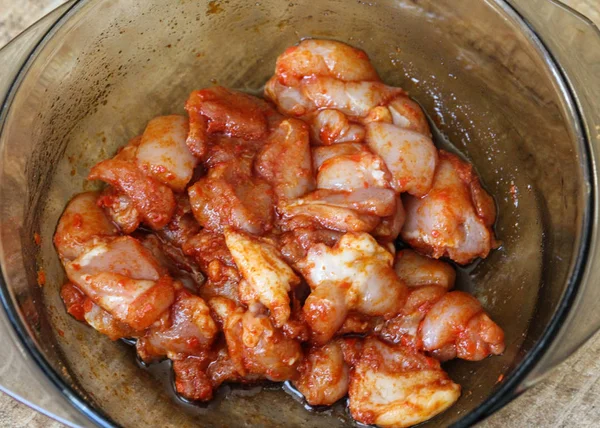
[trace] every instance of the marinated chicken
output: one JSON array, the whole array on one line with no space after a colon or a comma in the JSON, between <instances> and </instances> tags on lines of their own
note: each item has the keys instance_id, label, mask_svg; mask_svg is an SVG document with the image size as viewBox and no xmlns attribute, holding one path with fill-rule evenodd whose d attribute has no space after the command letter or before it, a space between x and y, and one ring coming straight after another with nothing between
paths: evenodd
<instances>
[{"instance_id":1,"label":"marinated chicken","mask_svg":"<svg viewBox=\"0 0 600 428\"><path fill-rule=\"evenodd\" d=\"M384 84L364 52L338 41L306 40L286 50L277 60L274 76L266 83L263 99L219 86L192 91L185 105L186 114L152 118L140 135L131 139L112 157L92 167L87 179L104 181L103 191L77 194L68 203L55 231L54 244L69 281L59 291L69 314L113 340L134 339L139 358L146 364L165 359L171 360L177 394L191 401L210 401L222 383L290 382L311 406L329 406L347 397L350 413L359 423L402 428L425 421L450 407L460 397L460 389L439 363L454 358L476 361L504 352L504 333L474 296L455 289L456 270L444 257L462 265L487 256L498 244L492 228L496 217L495 205L469 162L435 147L425 114L403 89Z\"/></svg>"}]
</instances>

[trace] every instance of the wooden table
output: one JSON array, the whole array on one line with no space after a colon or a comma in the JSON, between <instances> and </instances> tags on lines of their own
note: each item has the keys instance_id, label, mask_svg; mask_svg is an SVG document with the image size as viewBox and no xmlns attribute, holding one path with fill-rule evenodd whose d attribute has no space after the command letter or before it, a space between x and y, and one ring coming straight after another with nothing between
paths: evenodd
<instances>
[{"instance_id":1,"label":"wooden table","mask_svg":"<svg viewBox=\"0 0 600 428\"><path fill-rule=\"evenodd\" d=\"M500 411L479 425L479 427L496 428L541 426L546 427L600 427L600 348L600 334L597 334L583 347L555 370L544 380ZM0 0L0 46L2 46L42 16L62 3L62 0ZM61 428L62 424L55 422L0 392L0 427ZM564 0L563 2L583 13L600 26L600 0Z\"/></svg>"}]
</instances>

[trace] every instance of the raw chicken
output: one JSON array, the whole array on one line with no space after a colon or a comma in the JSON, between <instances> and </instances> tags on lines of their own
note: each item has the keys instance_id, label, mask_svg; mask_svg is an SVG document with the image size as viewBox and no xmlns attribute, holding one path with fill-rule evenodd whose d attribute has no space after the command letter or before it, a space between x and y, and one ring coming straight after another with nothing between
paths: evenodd
<instances>
[{"instance_id":1,"label":"raw chicken","mask_svg":"<svg viewBox=\"0 0 600 428\"><path fill-rule=\"evenodd\" d=\"M315 189L315 179L313 175L308 131L306 126L302 121L294 119L287 119L280 122L278 127L271 133L264 147L257 157L255 164L255 168L259 175L272 185L278 200L285 200L297 198Z\"/></svg>"},{"instance_id":2,"label":"raw chicken","mask_svg":"<svg viewBox=\"0 0 600 428\"><path fill-rule=\"evenodd\" d=\"M399 193L406 192L417 197L421 197L427 194L431 188L437 163L437 150L429 137L410 130L403 129L391 124L375 122L366 125L366 141L371 150L382 158L392 175L391 186Z\"/></svg>"},{"instance_id":3,"label":"raw chicken","mask_svg":"<svg viewBox=\"0 0 600 428\"><path fill-rule=\"evenodd\" d=\"M471 166L454 155L440 150L438 165L431 190L425 197L419 198L408 196L404 199L406 211L406 221L401 233L403 240L417 250L434 258L446 256L461 264L467 264L477 257L486 258L491 249L497 246L492 229L495 218L494 202L481 186L478 178Z\"/></svg>"},{"instance_id":4,"label":"raw chicken","mask_svg":"<svg viewBox=\"0 0 600 428\"><path fill-rule=\"evenodd\" d=\"M407 427L423 422L442 412L456 402L460 395L460 386L452 381L441 368L439 362L434 359L405 347L388 345L374 338L367 338L350 375L349 398L349 408L353 418L362 423L394 428Z\"/></svg>"},{"instance_id":5,"label":"raw chicken","mask_svg":"<svg viewBox=\"0 0 600 428\"><path fill-rule=\"evenodd\" d=\"M141 215L145 223L154 229L160 229L169 222L175 209L176 203L172 189L153 178L145 175L134 163L116 159L109 159L99 163L92 168L87 180L101 180L113 186L121 193L126 195L132 202L137 210Z\"/></svg>"},{"instance_id":6,"label":"raw chicken","mask_svg":"<svg viewBox=\"0 0 600 428\"><path fill-rule=\"evenodd\" d=\"M323 244L316 244L309 250L306 258L300 264L300 269L312 290L304 305L304 313L307 321L313 332L313 338L316 343L326 343L342 325L349 311L353 310L371 316L384 316L390 318L399 313L404 305L408 291L405 285L397 276L392 267L393 256L378 244L373 237L365 233L346 233L332 249Z\"/></svg>"},{"instance_id":7,"label":"raw chicken","mask_svg":"<svg viewBox=\"0 0 600 428\"><path fill-rule=\"evenodd\" d=\"M371 64L365 52L340 42L328 40L307 39L295 46L288 48L278 57L276 65L276 75L282 84L289 86L297 85L301 79L307 76L327 76L346 81L380 81L377 73Z\"/></svg>"},{"instance_id":8,"label":"raw chicken","mask_svg":"<svg viewBox=\"0 0 600 428\"><path fill-rule=\"evenodd\" d=\"M183 192L186 186L192 177L197 160L192 154L186 144L189 125L186 117L173 115L171 116L162 116L155 118L149 122L142 136L137 152L137 164L142 171L178 192Z\"/></svg>"},{"instance_id":9,"label":"raw chicken","mask_svg":"<svg viewBox=\"0 0 600 428\"><path fill-rule=\"evenodd\" d=\"M344 360L341 346L338 341L332 341L323 346L311 347L306 354L298 369L299 373L299 378L292 383L305 398L308 404L314 406L331 405L345 396L348 392L349 376L349 368Z\"/></svg>"},{"instance_id":10,"label":"raw chicken","mask_svg":"<svg viewBox=\"0 0 600 428\"><path fill-rule=\"evenodd\" d=\"M54 243L59 255L64 262L72 260L79 256L88 246L93 244L93 242L117 235L117 229L110 222L101 208L97 204L99 194L94 192L87 192L76 195L68 204L59 221L56 232L54 236Z\"/></svg>"},{"instance_id":11,"label":"raw chicken","mask_svg":"<svg viewBox=\"0 0 600 428\"><path fill-rule=\"evenodd\" d=\"M230 251L235 262L244 279L244 283L240 285L239 291L242 302L249 306L254 302L259 302L269 309L271 319L275 327L281 327L290 318L290 301L289 294L293 287L301 281L283 260L281 255L272 243L251 236L231 229L226 229L224 233L227 246Z\"/></svg>"}]
</instances>

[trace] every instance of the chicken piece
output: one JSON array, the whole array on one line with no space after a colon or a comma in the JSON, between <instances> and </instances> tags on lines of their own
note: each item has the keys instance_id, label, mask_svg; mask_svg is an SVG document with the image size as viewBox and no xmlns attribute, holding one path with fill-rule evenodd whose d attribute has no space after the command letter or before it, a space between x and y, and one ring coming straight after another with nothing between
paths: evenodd
<instances>
[{"instance_id":1,"label":"chicken piece","mask_svg":"<svg viewBox=\"0 0 600 428\"><path fill-rule=\"evenodd\" d=\"M92 245L94 241L117 235L117 230L114 225L110 222L101 208L97 204L99 194L95 192L87 192L76 195L67 205L59 221L54 238L54 244L60 257L63 262L72 260L79 256L86 248L87 246Z\"/></svg>"},{"instance_id":2,"label":"chicken piece","mask_svg":"<svg viewBox=\"0 0 600 428\"><path fill-rule=\"evenodd\" d=\"M388 105L388 109L391 113L393 124L401 128L416 132L431 138L431 133L428 122L422 109L418 104L407 96L400 96L393 99Z\"/></svg>"},{"instance_id":3,"label":"chicken piece","mask_svg":"<svg viewBox=\"0 0 600 428\"><path fill-rule=\"evenodd\" d=\"M404 305L408 291L405 285L397 276L392 268L393 256L376 242L374 238L365 233L346 233L334 247L330 248L323 244L314 245L309 251L306 258L299 264L300 269L312 290L305 303L304 310L305 317L313 332L313 341L321 344L327 342L342 325L349 311L353 310L366 315L390 318L399 313Z\"/></svg>"},{"instance_id":4,"label":"chicken piece","mask_svg":"<svg viewBox=\"0 0 600 428\"><path fill-rule=\"evenodd\" d=\"M420 333L420 329L421 323L434 304L438 301L445 295L447 291L444 287L437 285L426 285L418 287L411 288L405 305L402 310L402 312L392 319L382 322L375 329L378 333L379 337L390 343L398 344L418 350L423 350L423 342Z\"/></svg>"},{"instance_id":5,"label":"chicken piece","mask_svg":"<svg viewBox=\"0 0 600 428\"><path fill-rule=\"evenodd\" d=\"M409 287L417 287L425 285L436 285L448 290L453 288L456 277L456 273L454 269L450 264L421 255L412 250L407 249L397 252L394 268L399 278Z\"/></svg>"},{"instance_id":6,"label":"chicken piece","mask_svg":"<svg viewBox=\"0 0 600 428\"><path fill-rule=\"evenodd\" d=\"M97 305L89 298L73 283L68 282L61 287L60 294L68 313L76 319L89 325L102 334L106 335L112 340L117 340L123 338L136 337L142 334L127 325L117 320L104 310Z\"/></svg>"},{"instance_id":7,"label":"chicken piece","mask_svg":"<svg viewBox=\"0 0 600 428\"><path fill-rule=\"evenodd\" d=\"M218 332L218 328L211 316L209 308L201 297L194 295L184 288L180 288L176 293L174 302L167 313L162 316L160 320L148 329L145 335L139 338L136 346L138 354L144 362L150 362L155 359L164 356L174 360L179 358L183 355L187 356L192 355L201 356L209 350Z\"/></svg>"},{"instance_id":8,"label":"chicken piece","mask_svg":"<svg viewBox=\"0 0 600 428\"><path fill-rule=\"evenodd\" d=\"M143 330L157 320L160 316L172 303L174 299L173 281L145 247L133 238L125 236L114 239L108 242L99 242L89 247L74 260L64 265L68 278L99 306L110 313L113 317L137 330Z\"/></svg>"},{"instance_id":9,"label":"chicken piece","mask_svg":"<svg viewBox=\"0 0 600 428\"><path fill-rule=\"evenodd\" d=\"M497 244L494 238L492 227L495 216L495 210L493 200L482 188L471 166L454 155L440 150L440 160L435 175L432 190L423 198L406 197L404 201L407 218L401 233L402 239L418 251L434 258L446 256L460 264L467 264L477 257L485 258Z\"/></svg>"},{"instance_id":10,"label":"chicken piece","mask_svg":"<svg viewBox=\"0 0 600 428\"><path fill-rule=\"evenodd\" d=\"M281 84L277 76L275 75L269 79L265 85L264 93L265 97L273 102L277 106L278 111L288 116L300 118L307 118L308 114L315 111L315 107L311 100L306 97L300 87L291 87Z\"/></svg>"},{"instance_id":11,"label":"chicken piece","mask_svg":"<svg viewBox=\"0 0 600 428\"><path fill-rule=\"evenodd\" d=\"M257 157L255 164L255 169L261 177L272 185L278 200L295 199L315 189L315 180L313 176L309 138L307 127L302 121L295 119L281 120L279 125L270 135L264 147Z\"/></svg>"},{"instance_id":12,"label":"chicken piece","mask_svg":"<svg viewBox=\"0 0 600 428\"><path fill-rule=\"evenodd\" d=\"M165 226L172 217L176 204L175 198L171 189L155 179L144 175L134 163L116 159L109 159L99 163L92 168L87 180L101 180L115 187L117 191L129 197L147 225L156 230Z\"/></svg>"},{"instance_id":13,"label":"chicken piece","mask_svg":"<svg viewBox=\"0 0 600 428\"><path fill-rule=\"evenodd\" d=\"M280 238L280 250L283 257L287 263L294 267L301 260L305 258L310 247L318 243L323 243L330 247L336 244L342 235L342 233L324 229L302 228L296 228L296 229L283 233Z\"/></svg>"},{"instance_id":14,"label":"chicken piece","mask_svg":"<svg viewBox=\"0 0 600 428\"><path fill-rule=\"evenodd\" d=\"M314 142L319 144L328 145L344 143L361 143L364 139L365 135L365 131L364 127L356 123L351 123L345 115L337 110L325 109L316 113L310 122L311 124L311 133Z\"/></svg>"},{"instance_id":15,"label":"chicken piece","mask_svg":"<svg viewBox=\"0 0 600 428\"><path fill-rule=\"evenodd\" d=\"M231 253L233 258L247 285L240 289L240 298L247 306L254 302L259 302L269 309L271 319L275 327L280 328L290 318L290 301L289 294L293 287L299 284L300 280L289 266L283 261L280 253L271 243L231 229L226 229L224 233L226 244Z\"/></svg>"},{"instance_id":16,"label":"chicken piece","mask_svg":"<svg viewBox=\"0 0 600 428\"><path fill-rule=\"evenodd\" d=\"M273 204L273 191L271 187L266 181L252 176L250 168L251 160L242 159L237 162L230 164L220 164L212 168L207 176L199 180L188 189L191 207L195 217L202 226L211 231L222 232L225 226L230 226L255 234L262 234L271 229L274 215Z\"/></svg>"},{"instance_id":17,"label":"chicken piece","mask_svg":"<svg viewBox=\"0 0 600 428\"><path fill-rule=\"evenodd\" d=\"M249 140L257 140L267 136L267 123L261 102L253 97L244 93L232 91L220 86L191 92L185 107L188 113L190 122L190 131L186 142L191 152L200 159L206 153L208 133L223 133L229 136L243 138Z\"/></svg>"},{"instance_id":18,"label":"chicken piece","mask_svg":"<svg viewBox=\"0 0 600 428\"><path fill-rule=\"evenodd\" d=\"M327 77L306 77L301 83L300 88L303 94L311 103L310 111L329 109L337 110L349 117L360 118L367 116L372 109L378 106L384 105L396 97L405 93L402 89L388 86L382 83L374 81L359 81L347 82Z\"/></svg>"},{"instance_id":19,"label":"chicken piece","mask_svg":"<svg viewBox=\"0 0 600 428\"><path fill-rule=\"evenodd\" d=\"M343 190L348 191L375 187L380 188L391 188L390 184L392 177L381 158L367 151L362 151L359 153L348 155L342 155L327 159L319 168L317 176L317 189Z\"/></svg>"},{"instance_id":20,"label":"chicken piece","mask_svg":"<svg viewBox=\"0 0 600 428\"><path fill-rule=\"evenodd\" d=\"M200 296L207 300L217 296L221 296L226 297L239 304L239 297L238 286L241 279L241 275L237 269L230 252L226 245L224 235L203 230L187 241L183 248L185 254L193 258L200 267L206 276L206 281L199 291Z\"/></svg>"},{"instance_id":21,"label":"chicken piece","mask_svg":"<svg viewBox=\"0 0 600 428\"><path fill-rule=\"evenodd\" d=\"M329 40L307 39L294 46L287 49L278 57L276 65L276 74L281 83L290 86L297 85L305 76L327 76L346 81L379 81L379 78L366 53L361 50L340 42Z\"/></svg>"},{"instance_id":22,"label":"chicken piece","mask_svg":"<svg viewBox=\"0 0 600 428\"><path fill-rule=\"evenodd\" d=\"M102 193L101 197L98 200L98 205L104 208L106 214L114 224L116 224L122 233L127 234L133 233L140 225L143 220L140 214L129 197L116 191L112 186L108 186Z\"/></svg>"},{"instance_id":23,"label":"chicken piece","mask_svg":"<svg viewBox=\"0 0 600 428\"><path fill-rule=\"evenodd\" d=\"M349 370L347 365L344 360L342 349L340 343L335 340L320 347L311 347L298 367L299 375L298 379L292 383L305 398L308 404L313 406L332 405L346 395L348 391L349 377Z\"/></svg>"},{"instance_id":24,"label":"chicken piece","mask_svg":"<svg viewBox=\"0 0 600 428\"><path fill-rule=\"evenodd\" d=\"M381 427L408 427L423 422L444 411L457 401L460 395L460 386L452 381L442 369L437 361L422 354L403 347L388 345L374 338L367 338L357 361L350 376L349 395L349 408L353 418L360 423L377 425Z\"/></svg>"},{"instance_id":25,"label":"chicken piece","mask_svg":"<svg viewBox=\"0 0 600 428\"><path fill-rule=\"evenodd\" d=\"M229 354L237 372L242 376L255 375L277 382L293 379L297 376L297 367L302 358L302 351L298 341L286 337L281 330L274 327L269 317L257 311L254 305L245 311L226 298L214 298L209 301L212 310L223 326Z\"/></svg>"},{"instance_id":26,"label":"chicken piece","mask_svg":"<svg viewBox=\"0 0 600 428\"><path fill-rule=\"evenodd\" d=\"M432 185L438 159L437 150L428 136L386 123L375 122L366 125L366 140L369 147L373 152L381 157L385 163L392 176L391 185L398 193L407 192L417 197L421 197L428 193Z\"/></svg>"},{"instance_id":27,"label":"chicken piece","mask_svg":"<svg viewBox=\"0 0 600 428\"><path fill-rule=\"evenodd\" d=\"M397 239L404 224L406 216L405 210L401 198L395 198L396 207L394 213L388 217L383 217L377 227L372 231L372 235L381 243L386 243L391 244Z\"/></svg>"},{"instance_id":28,"label":"chicken piece","mask_svg":"<svg viewBox=\"0 0 600 428\"><path fill-rule=\"evenodd\" d=\"M153 177L171 188L176 192L183 192L193 173L197 160L186 145L186 141L189 131L188 119L184 116L172 115L156 117L149 122L142 136L137 152L137 165L145 174Z\"/></svg>"},{"instance_id":29,"label":"chicken piece","mask_svg":"<svg viewBox=\"0 0 600 428\"><path fill-rule=\"evenodd\" d=\"M321 204L334 207L352 209L361 214L370 214L382 217L393 215L396 211L396 203L400 202L393 190L389 189L375 188L362 188L353 191L320 189L296 200L294 203L299 205L308 204Z\"/></svg>"},{"instance_id":30,"label":"chicken piece","mask_svg":"<svg viewBox=\"0 0 600 428\"><path fill-rule=\"evenodd\" d=\"M193 401L210 401L213 397L213 385L210 379L206 373L207 368L211 361L209 354L205 353L199 356L194 355L181 357L174 360L172 367L175 380L175 389L178 394L188 400Z\"/></svg>"},{"instance_id":31,"label":"chicken piece","mask_svg":"<svg viewBox=\"0 0 600 428\"><path fill-rule=\"evenodd\" d=\"M422 322L420 331L424 349L442 361L454 358L459 358L471 361L478 361L485 358L491 354L498 355L505 350L504 335L502 329L489 318L478 301L472 296L466 293L458 291L453 291L446 294L433 305L426 315Z\"/></svg>"},{"instance_id":32,"label":"chicken piece","mask_svg":"<svg viewBox=\"0 0 600 428\"><path fill-rule=\"evenodd\" d=\"M368 214L361 214L352 209L326 204L321 201L305 201L302 199L288 203L284 203L279 205L278 209L281 214L279 224L282 230L287 231L293 230L297 228L323 228L341 232L370 232L379 224L380 218L374 215Z\"/></svg>"},{"instance_id":33,"label":"chicken piece","mask_svg":"<svg viewBox=\"0 0 600 428\"><path fill-rule=\"evenodd\" d=\"M107 336L114 341L124 338L131 338L140 336L142 333L133 329L128 325L118 320L109 313L96 304L91 299L86 298L84 305L84 318L86 322L98 332Z\"/></svg>"},{"instance_id":34,"label":"chicken piece","mask_svg":"<svg viewBox=\"0 0 600 428\"><path fill-rule=\"evenodd\" d=\"M313 171L318 172L321 166L328 160L339 156L352 155L364 152L369 152L365 145L358 143L340 143L335 145L314 147L312 150L313 166Z\"/></svg>"}]
</instances>

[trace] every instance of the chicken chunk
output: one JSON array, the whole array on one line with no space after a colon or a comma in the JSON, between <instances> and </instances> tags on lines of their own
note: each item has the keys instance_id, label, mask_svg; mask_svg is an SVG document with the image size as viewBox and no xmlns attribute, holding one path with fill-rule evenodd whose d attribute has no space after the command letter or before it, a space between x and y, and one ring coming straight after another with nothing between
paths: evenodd
<instances>
[{"instance_id":1,"label":"chicken chunk","mask_svg":"<svg viewBox=\"0 0 600 428\"><path fill-rule=\"evenodd\" d=\"M492 199L482 188L471 166L454 155L440 150L440 159L431 190L425 197L419 199L411 196L405 197L406 219L401 235L403 240L417 250L434 258L446 256L461 264L467 264L477 257L486 258L491 249L497 246L492 229L492 225L495 218L495 207Z\"/></svg>"},{"instance_id":2,"label":"chicken chunk","mask_svg":"<svg viewBox=\"0 0 600 428\"><path fill-rule=\"evenodd\" d=\"M134 205L132 201L127 195L120 193L114 188L112 186L108 186L102 193L102 194L98 201L98 205L104 208L106 214L114 224L116 224L122 233L127 234L133 233L139 227L143 220L142 217Z\"/></svg>"},{"instance_id":3,"label":"chicken chunk","mask_svg":"<svg viewBox=\"0 0 600 428\"><path fill-rule=\"evenodd\" d=\"M87 180L101 180L113 186L121 193L126 195L132 202L146 224L156 230L165 226L172 217L176 204L175 198L171 189L155 179L144 175L142 171L133 163L116 159L109 159L99 163L92 168Z\"/></svg>"},{"instance_id":4,"label":"chicken chunk","mask_svg":"<svg viewBox=\"0 0 600 428\"><path fill-rule=\"evenodd\" d=\"M390 188L391 176L386 166L381 158L367 151L362 151L359 153L348 155L343 155L330 158L323 162L318 171L317 178L317 188L321 189L340 190L350 191L354 190L374 187L381 188Z\"/></svg>"},{"instance_id":5,"label":"chicken chunk","mask_svg":"<svg viewBox=\"0 0 600 428\"><path fill-rule=\"evenodd\" d=\"M54 243L59 255L63 261L69 261L74 259L80 255L84 250L96 240L117 235L117 230L113 224L108 219L103 211L98 205L99 194L94 192L87 192L76 195L67 205L59 221L54 238Z\"/></svg>"},{"instance_id":6,"label":"chicken chunk","mask_svg":"<svg viewBox=\"0 0 600 428\"><path fill-rule=\"evenodd\" d=\"M181 288L175 293L175 300L168 312L163 315L160 320L148 329L145 335L139 338L136 345L138 354L145 363L166 355L169 359L177 359L181 355L189 356L190 355L201 356L209 350L218 332L217 326L211 317L209 308L201 297L194 295L185 289Z\"/></svg>"},{"instance_id":7,"label":"chicken chunk","mask_svg":"<svg viewBox=\"0 0 600 428\"><path fill-rule=\"evenodd\" d=\"M97 305L89 298L74 284L68 282L62 286L60 294L69 314L79 321L86 323L100 333L106 335L112 340L117 340L123 338L127 338L136 337L142 334L142 333L133 329L125 323L119 321Z\"/></svg>"},{"instance_id":8,"label":"chicken chunk","mask_svg":"<svg viewBox=\"0 0 600 428\"><path fill-rule=\"evenodd\" d=\"M408 291L405 285L397 276L392 268L393 256L376 242L374 238L365 233L346 233L334 247L330 248L323 244L317 244L310 249L305 259L300 264L300 269L312 290L305 303L304 312L307 321L313 332L313 340L318 343L326 343L342 325L349 311L353 310L371 316L384 316L390 318L399 313L404 305Z\"/></svg>"},{"instance_id":9,"label":"chicken chunk","mask_svg":"<svg viewBox=\"0 0 600 428\"><path fill-rule=\"evenodd\" d=\"M223 298L214 298L209 303L211 308L220 320L223 326L229 354L237 372L242 376L255 375L273 381L283 381L292 379L297 376L297 367L302 358L302 351L298 341L286 337L281 329L277 329L266 315L257 310L255 305L246 311L236 306L233 302Z\"/></svg>"},{"instance_id":10,"label":"chicken chunk","mask_svg":"<svg viewBox=\"0 0 600 428\"><path fill-rule=\"evenodd\" d=\"M444 411L457 401L460 395L460 386L452 381L442 369L437 361L424 355L403 347L388 345L374 338L368 338L365 342L357 362L350 376L349 395L349 409L354 419L365 424L373 424L382 427L408 427L423 422Z\"/></svg>"},{"instance_id":11,"label":"chicken chunk","mask_svg":"<svg viewBox=\"0 0 600 428\"><path fill-rule=\"evenodd\" d=\"M290 318L290 299L289 294L293 287L301 281L289 266L284 262L280 253L271 243L231 229L226 229L224 234L227 246L231 253L233 258L247 285L240 289L240 299L248 305L254 302L259 302L269 309L271 319L276 327L281 327Z\"/></svg>"},{"instance_id":12,"label":"chicken chunk","mask_svg":"<svg viewBox=\"0 0 600 428\"><path fill-rule=\"evenodd\" d=\"M189 130L188 119L183 116L172 115L156 117L149 122L142 136L137 152L137 164L142 171L168 186L176 192L183 192L187 184L192 177L197 161L186 144L186 140Z\"/></svg>"},{"instance_id":13,"label":"chicken chunk","mask_svg":"<svg viewBox=\"0 0 600 428\"><path fill-rule=\"evenodd\" d=\"M185 107L189 115L190 127L189 134L186 142L191 152L200 159L206 152L208 135L212 133L223 133L229 136L243 138L249 140L257 140L267 136L267 121L260 101L249 95L239 92L232 91L220 86L209 88L192 92L189 97Z\"/></svg>"},{"instance_id":14,"label":"chicken chunk","mask_svg":"<svg viewBox=\"0 0 600 428\"><path fill-rule=\"evenodd\" d=\"M340 42L329 40L307 39L295 46L288 48L278 57L276 65L276 74L281 83L290 86L297 85L301 79L307 76L327 76L346 81L378 81L379 78L368 57L365 52Z\"/></svg>"},{"instance_id":15,"label":"chicken chunk","mask_svg":"<svg viewBox=\"0 0 600 428\"><path fill-rule=\"evenodd\" d=\"M158 264L149 251L133 238L125 236L117 238L109 242L99 242L89 247L73 261L66 264L65 267L68 278L82 290L90 299L117 319L137 330L143 330L157 320L160 316L172 303L174 299L173 281Z\"/></svg>"},{"instance_id":16,"label":"chicken chunk","mask_svg":"<svg viewBox=\"0 0 600 428\"><path fill-rule=\"evenodd\" d=\"M207 175L188 188L190 203L195 217L201 226L211 231L222 232L225 227L229 226L255 234L262 234L271 230L274 216L274 198L273 189L266 181L251 174L251 159L242 158L230 163L219 164L211 168Z\"/></svg>"},{"instance_id":17,"label":"chicken chunk","mask_svg":"<svg viewBox=\"0 0 600 428\"><path fill-rule=\"evenodd\" d=\"M332 405L346 395L348 391L349 377L349 370L347 365L344 360L342 349L340 343L335 340L322 346L310 348L298 368L299 378L292 383L305 398L308 404L313 406Z\"/></svg>"},{"instance_id":18,"label":"chicken chunk","mask_svg":"<svg viewBox=\"0 0 600 428\"><path fill-rule=\"evenodd\" d=\"M421 107L407 96L398 96L391 101L388 105L388 109L391 114L393 124L401 128L416 132L431 138L431 132L426 118Z\"/></svg>"},{"instance_id":19,"label":"chicken chunk","mask_svg":"<svg viewBox=\"0 0 600 428\"><path fill-rule=\"evenodd\" d=\"M478 301L472 295L459 291L454 291L446 294L435 303L427 313L421 325L421 332L424 349L440 360L445 360L453 358L460 358L472 361L478 361L492 354L499 355L505 350L504 335L502 329L489 318Z\"/></svg>"},{"instance_id":20,"label":"chicken chunk","mask_svg":"<svg viewBox=\"0 0 600 428\"><path fill-rule=\"evenodd\" d=\"M399 278L404 281L407 286L412 287L416 287L426 285L436 285L448 290L453 288L456 277L456 273L454 269L450 264L421 255L409 249L397 252L394 268Z\"/></svg>"},{"instance_id":21,"label":"chicken chunk","mask_svg":"<svg viewBox=\"0 0 600 428\"><path fill-rule=\"evenodd\" d=\"M294 119L281 120L279 125L270 135L264 147L257 157L255 164L255 168L259 175L272 185L278 200L295 199L315 189L315 180L313 175L308 131L306 126L302 121Z\"/></svg>"},{"instance_id":22,"label":"chicken chunk","mask_svg":"<svg viewBox=\"0 0 600 428\"><path fill-rule=\"evenodd\" d=\"M371 150L382 158L392 176L390 182L392 186L398 193L407 192L417 197L421 197L428 193L431 188L438 159L437 150L428 136L412 131L400 128L391 124L375 122L366 125L366 141Z\"/></svg>"}]
</instances>

